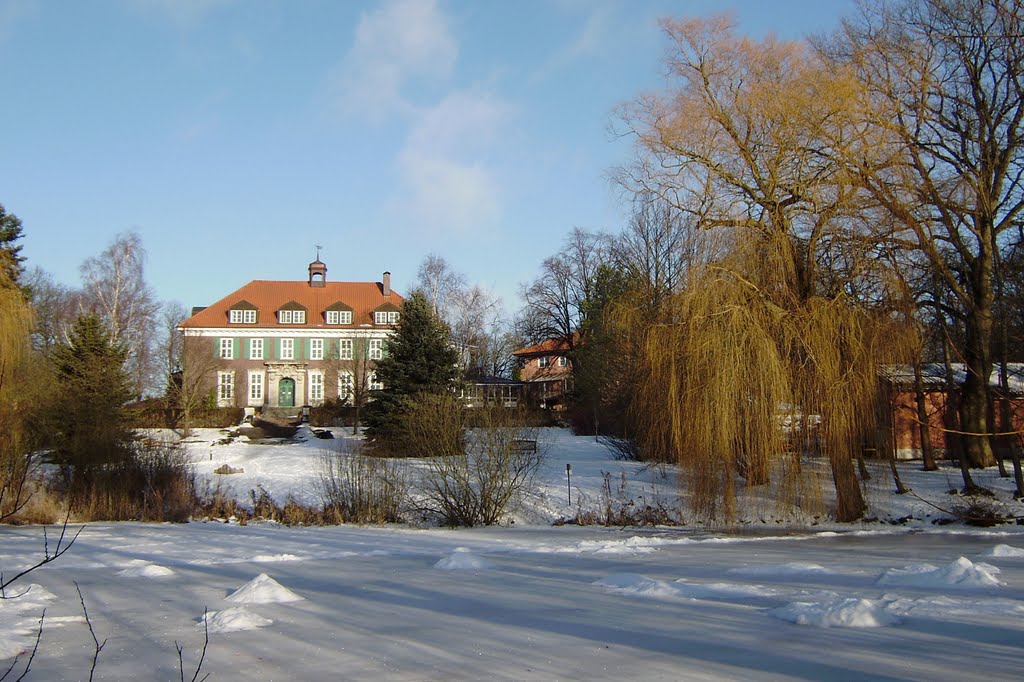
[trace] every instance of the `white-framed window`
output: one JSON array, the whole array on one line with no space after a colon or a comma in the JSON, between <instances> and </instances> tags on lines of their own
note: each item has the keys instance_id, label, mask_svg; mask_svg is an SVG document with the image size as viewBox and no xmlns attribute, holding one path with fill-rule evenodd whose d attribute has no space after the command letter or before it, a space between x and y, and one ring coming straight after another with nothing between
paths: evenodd
<instances>
[{"instance_id":1,"label":"white-framed window","mask_svg":"<svg viewBox=\"0 0 1024 682\"><path fill-rule=\"evenodd\" d=\"M261 338L252 338L250 341L250 350L249 359L258 360L264 359L264 340Z\"/></svg>"},{"instance_id":2,"label":"white-framed window","mask_svg":"<svg viewBox=\"0 0 1024 682\"><path fill-rule=\"evenodd\" d=\"M256 321L256 311L254 310L233 309L229 311L229 322L232 324L254 324Z\"/></svg>"},{"instance_id":3,"label":"white-framed window","mask_svg":"<svg viewBox=\"0 0 1024 682\"><path fill-rule=\"evenodd\" d=\"M234 398L234 373L229 371L218 372L218 386L217 393L219 406L232 406Z\"/></svg>"},{"instance_id":4,"label":"white-framed window","mask_svg":"<svg viewBox=\"0 0 1024 682\"><path fill-rule=\"evenodd\" d=\"M353 359L353 339L339 339L338 359L343 360L349 360Z\"/></svg>"},{"instance_id":5,"label":"white-framed window","mask_svg":"<svg viewBox=\"0 0 1024 682\"><path fill-rule=\"evenodd\" d=\"M219 357L222 359L233 359L234 351L234 338L220 338Z\"/></svg>"},{"instance_id":6,"label":"white-framed window","mask_svg":"<svg viewBox=\"0 0 1024 682\"><path fill-rule=\"evenodd\" d=\"M550 362L550 358L547 356L542 356L538 358L538 366L541 368L545 368L549 366Z\"/></svg>"},{"instance_id":7,"label":"white-framed window","mask_svg":"<svg viewBox=\"0 0 1024 682\"><path fill-rule=\"evenodd\" d=\"M383 358L383 339L371 339L369 342L369 358L373 360L378 360Z\"/></svg>"},{"instance_id":8,"label":"white-framed window","mask_svg":"<svg viewBox=\"0 0 1024 682\"><path fill-rule=\"evenodd\" d=\"M338 396L340 400L351 399L354 397L354 376L352 372L347 371L343 371L338 373Z\"/></svg>"},{"instance_id":9,"label":"white-framed window","mask_svg":"<svg viewBox=\"0 0 1024 682\"><path fill-rule=\"evenodd\" d=\"M323 350L324 348L324 343L323 339L310 339L310 360L322 360L324 356Z\"/></svg>"},{"instance_id":10,"label":"white-framed window","mask_svg":"<svg viewBox=\"0 0 1024 682\"><path fill-rule=\"evenodd\" d=\"M327 311L326 316L326 321L328 325L347 325L352 323L352 311Z\"/></svg>"},{"instance_id":11,"label":"white-framed window","mask_svg":"<svg viewBox=\"0 0 1024 682\"><path fill-rule=\"evenodd\" d=\"M294 360L294 339L284 338L280 340L280 359L285 360Z\"/></svg>"},{"instance_id":12,"label":"white-framed window","mask_svg":"<svg viewBox=\"0 0 1024 682\"><path fill-rule=\"evenodd\" d=\"M368 381L368 385L370 391L384 390L384 385L379 381L375 372L369 374Z\"/></svg>"},{"instance_id":13,"label":"white-framed window","mask_svg":"<svg viewBox=\"0 0 1024 682\"><path fill-rule=\"evenodd\" d=\"M564 356L559 356L558 358L557 365L560 367L566 367L568 364L567 358Z\"/></svg>"},{"instance_id":14,"label":"white-framed window","mask_svg":"<svg viewBox=\"0 0 1024 682\"><path fill-rule=\"evenodd\" d=\"M262 406L264 399L264 377L262 372L258 371L250 371L248 375L249 395L249 405L254 406Z\"/></svg>"},{"instance_id":15,"label":"white-framed window","mask_svg":"<svg viewBox=\"0 0 1024 682\"><path fill-rule=\"evenodd\" d=\"M395 311L386 312L384 311L374 312L375 324L382 325L394 325L398 324L399 318L399 312Z\"/></svg>"},{"instance_id":16,"label":"white-framed window","mask_svg":"<svg viewBox=\"0 0 1024 682\"><path fill-rule=\"evenodd\" d=\"M323 374L320 372L309 372L309 394L310 404L314 405L318 405L322 404L324 396L324 389Z\"/></svg>"},{"instance_id":17,"label":"white-framed window","mask_svg":"<svg viewBox=\"0 0 1024 682\"><path fill-rule=\"evenodd\" d=\"M278 313L279 323L284 324L305 324L305 311L301 310L279 310Z\"/></svg>"}]
</instances>

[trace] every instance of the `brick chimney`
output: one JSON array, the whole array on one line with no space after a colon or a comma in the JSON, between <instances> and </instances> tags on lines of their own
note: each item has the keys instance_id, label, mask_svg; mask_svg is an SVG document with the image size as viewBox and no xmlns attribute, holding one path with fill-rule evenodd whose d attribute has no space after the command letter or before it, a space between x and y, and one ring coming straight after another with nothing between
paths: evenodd
<instances>
[{"instance_id":1,"label":"brick chimney","mask_svg":"<svg viewBox=\"0 0 1024 682\"><path fill-rule=\"evenodd\" d=\"M388 298L391 294L391 273L386 270L383 274L383 295Z\"/></svg>"}]
</instances>

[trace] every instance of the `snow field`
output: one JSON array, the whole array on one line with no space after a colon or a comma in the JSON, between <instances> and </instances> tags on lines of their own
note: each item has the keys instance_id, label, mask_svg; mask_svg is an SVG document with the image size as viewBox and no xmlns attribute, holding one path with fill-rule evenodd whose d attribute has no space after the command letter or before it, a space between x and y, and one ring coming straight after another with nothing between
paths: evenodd
<instances>
[{"instance_id":1,"label":"snow field","mask_svg":"<svg viewBox=\"0 0 1024 682\"><path fill-rule=\"evenodd\" d=\"M617 462L595 441L548 429L541 436L550 456L537 489L509 527L454 530L397 526L285 527L274 523L90 524L62 558L32 574L20 599L0 600L0 656L10 657L31 648L44 607L46 622L31 679L82 679L93 655L74 582L81 586L97 636L109 639L100 659L97 678L179 680L174 642L183 644L187 678L202 646L204 624L211 637L204 670L218 680L250 680L817 679L961 679L964 651L970 651L973 678L1018 679L1024 645L1024 526L1009 525L988 529L932 525L939 513L916 499L885 494L884 470L869 483L872 513L881 519L911 519L900 523L834 524L810 517L799 531L769 520L762 500L748 499L745 518L727 533L711 528L608 528L547 525L600 498L605 472L625 480L631 495L644 498L677 496L675 469ZM201 478L231 487L246 501L248 488L262 485L277 498L312 494L321 443L212 445L214 432L188 445ZM1 527L0 568L8 575L37 561L42 551L41 529ZM952 471L928 476L908 465L903 478L922 497L947 505ZM247 473L220 477L209 472L225 462ZM566 462L573 463L572 504L566 499ZM988 471L977 474L985 485L1004 485Z\"/></svg>"}]
</instances>

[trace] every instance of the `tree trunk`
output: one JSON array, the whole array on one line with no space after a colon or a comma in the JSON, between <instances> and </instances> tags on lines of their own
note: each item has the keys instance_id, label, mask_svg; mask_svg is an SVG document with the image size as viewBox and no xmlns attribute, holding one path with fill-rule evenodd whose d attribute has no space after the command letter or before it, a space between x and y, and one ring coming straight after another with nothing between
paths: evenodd
<instances>
[{"instance_id":1,"label":"tree trunk","mask_svg":"<svg viewBox=\"0 0 1024 682\"><path fill-rule=\"evenodd\" d=\"M934 454L930 431L930 417L927 410L926 397L924 389L921 362L918 358L914 364L915 398L917 413L917 423L922 451L923 471L933 471L938 469Z\"/></svg>"},{"instance_id":2,"label":"tree trunk","mask_svg":"<svg viewBox=\"0 0 1024 682\"><path fill-rule=\"evenodd\" d=\"M999 379L1001 392L1000 401L1000 431L1008 435L1000 436L999 440L1007 445L1011 459L1016 487L1014 497L1019 499L1024 496L1024 473L1022 469L1020 454L1018 444L1021 438L1019 434L1015 436L1010 434L1014 431L1013 410L1009 392L1007 363L1004 359L1000 366ZM1006 357L1005 349L1006 333L1005 325L1003 331L1004 357ZM1002 462L1002 455L998 459Z\"/></svg>"},{"instance_id":3,"label":"tree trunk","mask_svg":"<svg viewBox=\"0 0 1024 682\"><path fill-rule=\"evenodd\" d=\"M991 373L991 360L989 351L986 347L990 338L991 320L990 316L983 316L979 310L967 320L967 337L965 353L966 376L962 389L960 412L965 455L971 467L980 468L995 465L995 458L991 447L989 417L989 377ZM976 318L987 317L987 322Z\"/></svg>"},{"instance_id":4,"label":"tree trunk","mask_svg":"<svg viewBox=\"0 0 1024 682\"><path fill-rule=\"evenodd\" d=\"M943 355L946 378L946 387L943 414L947 452L958 461L961 472L965 490L974 490L975 486L969 470L968 461L963 448L963 438L959 432L960 428L959 411L954 407L954 402L958 395L952 365L950 344L948 332L945 326L945 318L940 314L940 324L943 336Z\"/></svg>"},{"instance_id":5,"label":"tree trunk","mask_svg":"<svg viewBox=\"0 0 1024 682\"><path fill-rule=\"evenodd\" d=\"M836 519L840 522L851 522L861 518L866 508L853 464L853 459L848 451L842 448L830 448L830 457L836 493Z\"/></svg>"}]
</instances>

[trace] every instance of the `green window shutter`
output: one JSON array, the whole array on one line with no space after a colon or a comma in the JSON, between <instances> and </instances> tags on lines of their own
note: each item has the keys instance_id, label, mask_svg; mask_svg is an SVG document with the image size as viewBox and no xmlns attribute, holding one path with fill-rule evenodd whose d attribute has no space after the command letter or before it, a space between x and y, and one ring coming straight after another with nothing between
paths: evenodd
<instances>
[{"instance_id":1,"label":"green window shutter","mask_svg":"<svg viewBox=\"0 0 1024 682\"><path fill-rule=\"evenodd\" d=\"M274 342L274 359L280 359L281 355L281 339L277 338Z\"/></svg>"},{"instance_id":2,"label":"green window shutter","mask_svg":"<svg viewBox=\"0 0 1024 682\"><path fill-rule=\"evenodd\" d=\"M214 338L213 349L214 357L219 359L220 355L220 340L219 336Z\"/></svg>"},{"instance_id":3,"label":"green window shutter","mask_svg":"<svg viewBox=\"0 0 1024 682\"><path fill-rule=\"evenodd\" d=\"M233 344L233 352L232 354L234 359L239 359L242 357L240 352L241 348L241 339L235 338Z\"/></svg>"},{"instance_id":4,"label":"green window shutter","mask_svg":"<svg viewBox=\"0 0 1024 682\"><path fill-rule=\"evenodd\" d=\"M248 359L250 356L251 347L251 343L249 338L245 338L243 341L243 356L242 354L243 359Z\"/></svg>"},{"instance_id":5,"label":"green window shutter","mask_svg":"<svg viewBox=\"0 0 1024 682\"><path fill-rule=\"evenodd\" d=\"M302 343L303 343L303 359L308 360L310 359L311 349L311 339L304 339Z\"/></svg>"}]
</instances>

